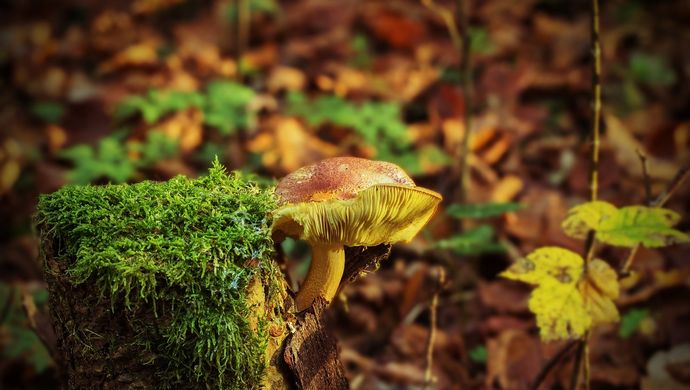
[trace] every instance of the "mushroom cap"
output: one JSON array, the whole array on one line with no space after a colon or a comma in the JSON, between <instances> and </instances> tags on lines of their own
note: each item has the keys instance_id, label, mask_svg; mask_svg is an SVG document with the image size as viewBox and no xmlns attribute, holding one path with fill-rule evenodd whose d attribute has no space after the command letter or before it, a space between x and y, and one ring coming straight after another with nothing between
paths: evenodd
<instances>
[{"instance_id":1,"label":"mushroom cap","mask_svg":"<svg viewBox=\"0 0 690 390\"><path fill-rule=\"evenodd\" d=\"M327 159L300 169L282 179L276 189L281 206L273 212L273 231L281 231L290 236L313 242L358 246L367 246L411 240L434 214L442 198L438 193L415 185L411 178L399 167L394 164L349 157Z\"/></svg>"},{"instance_id":2,"label":"mushroom cap","mask_svg":"<svg viewBox=\"0 0 690 390\"><path fill-rule=\"evenodd\" d=\"M300 168L284 177L278 184L275 190L281 204L328 200L333 199L348 199L356 197L359 192L376 184L397 184L414 187L415 183L401 168L394 164L388 162L374 161L361 158L349 157L336 157L323 160L314 164Z\"/></svg>"}]
</instances>

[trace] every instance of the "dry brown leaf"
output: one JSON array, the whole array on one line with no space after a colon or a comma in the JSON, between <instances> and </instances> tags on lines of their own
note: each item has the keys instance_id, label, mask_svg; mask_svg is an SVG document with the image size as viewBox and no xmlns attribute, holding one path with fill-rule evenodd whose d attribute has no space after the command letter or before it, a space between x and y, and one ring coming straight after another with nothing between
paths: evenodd
<instances>
[{"instance_id":1,"label":"dry brown leaf","mask_svg":"<svg viewBox=\"0 0 690 390\"><path fill-rule=\"evenodd\" d=\"M304 88L306 81L306 77L300 69L284 66L276 66L271 72L267 81L267 86L270 91L275 92L283 90L292 91L299 91Z\"/></svg>"},{"instance_id":2,"label":"dry brown leaf","mask_svg":"<svg viewBox=\"0 0 690 390\"><path fill-rule=\"evenodd\" d=\"M501 160L505 155L508 151L511 145L511 140L509 136L505 134L503 134L483 152L482 151L481 155L484 161L491 165L495 164Z\"/></svg>"},{"instance_id":3,"label":"dry brown leaf","mask_svg":"<svg viewBox=\"0 0 690 390\"><path fill-rule=\"evenodd\" d=\"M542 365L542 355L541 343L537 338L530 336L523 331L510 329L503 332L496 338L489 339L487 346L488 352L486 384L490 389L497 383L501 389L515 389L528 388Z\"/></svg>"},{"instance_id":4,"label":"dry brown leaf","mask_svg":"<svg viewBox=\"0 0 690 390\"><path fill-rule=\"evenodd\" d=\"M0 168L0 195L11 190L19 176L21 169L19 162L15 160L10 160L3 162Z\"/></svg>"},{"instance_id":5,"label":"dry brown leaf","mask_svg":"<svg viewBox=\"0 0 690 390\"><path fill-rule=\"evenodd\" d=\"M19 145L14 139L6 139L0 147L0 196L12 189L21 172L21 165L19 160L21 156L21 150Z\"/></svg>"},{"instance_id":6,"label":"dry brown leaf","mask_svg":"<svg viewBox=\"0 0 690 390\"><path fill-rule=\"evenodd\" d=\"M440 73L439 69L435 67L422 64L411 64L401 59L401 62L395 64L396 66L388 68L385 73L381 76L384 82L378 92L387 97L405 102L411 101L431 85L438 80Z\"/></svg>"},{"instance_id":7,"label":"dry brown leaf","mask_svg":"<svg viewBox=\"0 0 690 390\"><path fill-rule=\"evenodd\" d=\"M678 168L674 163L651 156L642 143L635 139L628 130L618 118L611 114L607 114L604 116L607 128L606 136L607 145L615 151L616 158L619 164L631 174L637 177L642 177L642 169L637 150L647 155L648 173L651 178L668 181L674 176Z\"/></svg>"},{"instance_id":8,"label":"dry brown leaf","mask_svg":"<svg viewBox=\"0 0 690 390\"><path fill-rule=\"evenodd\" d=\"M203 139L203 114L199 109L191 108L184 111L177 112L170 117L157 124L154 131L158 131L163 133L169 138L177 141L180 149L184 154L197 148L201 143Z\"/></svg>"},{"instance_id":9,"label":"dry brown leaf","mask_svg":"<svg viewBox=\"0 0 690 390\"><path fill-rule=\"evenodd\" d=\"M301 122L294 118L281 118L274 118L270 125L271 133L261 133L249 142L248 149L252 152L261 154L261 158L264 165L282 173L291 172L301 167L325 158L335 156L340 152L338 147L322 140L306 131Z\"/></svg>"},{"instance_id":10,"label":"dry brown leaf","mask_svg":"<svg viewBox=\"0 0 690 390\"><path fill-rule=\"evenodd\" d=\"M519 177L514 175L508 175L500 180L496 185L493 190L491 196L491 201L500 203L504 202L508 202L515 198L522 190L524 186L523 180Z\"/></svg>"},{"instance_id":11,"label":"dry brown leaf","mask_svg":"<svg viewBox=\"0 0 690 390\"><path fill-rule=\"evenodd\" d=\"M418 20L393 9L387 9L382 6L380 7L370 7L365 14L364 20L375 36L394 47L404 49L412 49L419 43L425 39L427 33L425 25Z\"/></svg>"},{"instance_id":12,"label":"dry brown leaf","mask_svg":"<svg viewBox=\"0 0 690 390\"><path fill-rule=\"evenodd\" d=\"M133 13L138 14L151 14L174 6L180 4L184 0L135 0L130 7Z\"/></svg>"},{"instance_id":13,"label":"dry brown leaf","mask_svg":"<svg viewBox=\"0 0 690 390\"><path fill-rule=\"evenodd\" d=\"M149 40L131 45L119 52L113 57L100 65L98 70L102 73L108 73L127 66L146 66L155 65L158 61L158 55L155 42Z\"/></svg>"},{"instance_id":14,"label":"dry brown leaf","mask_svg":"<svg viewBox=\"0 0 690 390\"><path fill-rule=\"evenodd\" d=\"M48 147L52 154L60 150L65 144L67 140L67 132L61 127L57 125L51 124L46 127L45 131L48 141Z\"/></svg>"}]
</instances>

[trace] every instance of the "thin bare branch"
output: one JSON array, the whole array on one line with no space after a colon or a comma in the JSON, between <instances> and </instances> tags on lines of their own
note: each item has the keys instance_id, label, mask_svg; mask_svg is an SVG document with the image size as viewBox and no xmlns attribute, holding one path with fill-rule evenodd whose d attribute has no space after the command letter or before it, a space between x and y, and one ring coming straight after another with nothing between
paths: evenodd
<instances>
[{"instance_id":1,"label":"thin bare branch","mask_svg":"<svg viewBox=\"0 0 690 390\"><path fill-rule=\"evenodd\" d=\"M430 329L429 336L427 340L426 357L426 364L424 386L425 390L431 387L434 381L432 373L433 361L433 351L436 334L437 322L437 309L438 307L439 295L445 283L445 269L441 266L437 267L438 272L437 281L437 287L430 304Z\"/></svg>"},{"instance_id":2,"label":"thin bare branch","mask_svg":"<svg viewBox=\"0 0 690 390\"><path fill-rule=\"evenodd\" d=\"M651 180L648 174L648 170L647 159L643 152L636 148L636 152L640 160L645 188L645 203L650 205L652 201Z\"/></svg>"},{"instance_id":3,"label":"thin bare branch","mask_svg":"<svg viewBox=\"0 0 690 390\"><path fill-rule=\"evenodd\" d=\"M536 377L530 388L532 390L537 390L541 385L547 377L550 372L557 366L559 362L565 358L568 354L579 342L578 340L572 340L563 346L555 355L551 357L541 369Z\"/></svg>"}]
</instances>

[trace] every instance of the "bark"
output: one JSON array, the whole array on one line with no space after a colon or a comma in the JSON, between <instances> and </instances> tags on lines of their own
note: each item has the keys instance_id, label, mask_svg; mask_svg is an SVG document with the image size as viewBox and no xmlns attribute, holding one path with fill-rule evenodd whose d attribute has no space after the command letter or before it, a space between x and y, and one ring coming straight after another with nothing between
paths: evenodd
<instances>
[{"instance_id":1,"label":"bark","mask_svg":"<svg viewBox=\"0 0 690 390\"><path fill-rule=\"evenodd\" d=\"M138 364L142 353L140 347L130 344L135 336L124 317L125 310L118 310L117 306L112 310L107 304L99 300L100 293L87 284L74 286L67 277L64 263L55 260L51 242L43 242L43 254L45 263L45 277L49 292L48 305L52 324L57 340L57 362L63 374L64 387L78 389L143 389L156 387L155 366ZM151 314L140 313L143 321L156 321Z\"/></svg>"},{"instance_id":2,"label":"bark","mask_svg":"<svg viewBox=\"0 0 690 390\"><path fill-rule=\"evenodd\" d=\"M94 389L146 389L158 387L156 376L156 364L162 364L161 359L150 365L141 364L143 348L132 342L137 336L128 324L134 319L159 324L166 318L156 318L150 310L128 313L121 302L105 302L93 285L86 283L76 286L67 277L65 264L54 259L52 242L45 241L40 244L45 267L45 277L50 294L49 307L51 322L57 338L57 361L60 366L65 388ZM337 341L325 327L323 316L327 308L326 300L318 299L312 307L296 316L293 333L286 338L283 348L276 352L271 362L273 375L269 382L273 388L322 389L348 389L348 384L343 366L339 359ZM371 270L379 262L387 257L390 249L389 244L370 248L346 248L346 267L342 284L356 279L362 270Z\"/></svg>"}]
</instances>

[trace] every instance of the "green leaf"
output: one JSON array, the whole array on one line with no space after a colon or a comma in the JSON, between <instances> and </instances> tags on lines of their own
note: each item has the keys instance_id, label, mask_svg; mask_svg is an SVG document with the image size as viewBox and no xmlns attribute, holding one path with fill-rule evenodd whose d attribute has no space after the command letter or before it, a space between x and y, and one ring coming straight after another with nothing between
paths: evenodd
<instances>
[{"instance_id":1,"label":"green leaf","mask_svg":"<svg viewBox=\"0 0 690 390\"><path fill-rule=\"evenodd\" d=\"M63 105L59 103L45 101L43 102L37 102L32 105L31 110L33 115L47 123L52 123L50 124L58 123L64 115L65 109Z\"/></svg>"},{"instance_id":2,"label":"green leaf","mask_svg":"<svg viewBox=\"0 0 690 390\"><path fill-rule=\"evenodd\" d=\"M601 242L617 246L632 247L639 244L652 248L666 246L676 243L689 242L690 238L687 234L672 228L680 219L680 215L673 211L668 209L639 206L628 206L620 209L611 217L603 221L597 231L596 238Z\"/></svg>"},{"instance_id":3,"label":"green leaf","mask_svg":"<svg viewBox=\"0 0 690 390\"><path fill-rule=\"evenodd\" d=\"M450 238L437 241L434 246L437 248L451 250L458 254L465 255L498 252L503 252L505 249L501 244L494 241L494 228L490 225L481 225L473 229L469 230L463 234L451 236Z\"/></svg>"},{"instance_id":4,"label":"green leaf","mask_svg":"<svg viewBox=\"0 0 690 390\"><path fill-rule=\"evenodd\" d=\"M661 56L643 53L634 53L630 59L629 65L629 69L632 76L637 82L654 86L668 86L676 83L676 73L669 67Z\"/></svg>"},{"instance_id":5,"label":"green leaf","mask_svg":"<svg viewBox=\"0 0 690 390\"><path fill-rule=\"evenodd\" d=\"M139 146L139 150L141 153L141 159L139 164L143 166L148 166L165 159L170 158L177 154L178 150L178 142L162 133L157 131L150 131L147 137L147 141Z\"/></svg>"},{"instance_id":6,"label":"green leaf","mask_svg":"<svg viewBox=\"0 0 690 390\"><path fill-rule=\"evenodd\" d=\"M620 325L619 330L619 336L624 339L631 337L638 328L643 320L649 317L649 309L632 309L622 316Z\"/></svg>"},{"instance_id":7,"label":"green leaf","mask_svg":"<svg viewBox=\"0 0 690 390\"><path fill-rule=\"evenodd\" d=\"M470 360L476 363L486 363L488 358L488 353L487 348L483 345L479 345L471 350L469 353Z\"/></svg>"},{"instance_id":8,"label":"green leaf","mask_svg":"<svg viewBox=\"0 0 690 390\"><path fill-rule=\"evenodd\" d=\"M470 47L472 52L484 54L488 54L494 51L495 49L490 36L488 32L485 28L479 27L470 27L469 31L470 39Z\"/></svg>"},{"instance_id":9,"label":"green leaf","mask_svg":"<svg viewBox=\"0 0 690 390\"><path fill-rule=\"evenodd\" d=\"M586 202L570 209L562 225L564 232L568 235L575 238L584 239L590 229L596 231L596 239L603 243L616 246L632 247L639 244L649 247L660 247L682 242L689 242L690 238L687 234L672 228L681 218L678 214L669 209L640 206L628 206L619 209L607 202L602 201Z\"/></svg>"},{"instance_id":10,"label":"green leaf","mask_svg":"<svg viewBox=\"0 0 690 390\"><path fill-rule=\"evenodd\" d=\"M463 218L484 218L496 216L509 212L517 211L522 208L521 204L513 202L507 203L490 203L468 204L452 204L446 208L446 213L452 217L460 219Z\"/></svg>"}]
</instances>

